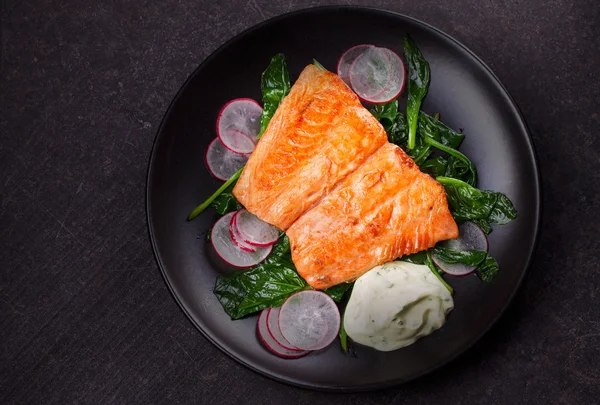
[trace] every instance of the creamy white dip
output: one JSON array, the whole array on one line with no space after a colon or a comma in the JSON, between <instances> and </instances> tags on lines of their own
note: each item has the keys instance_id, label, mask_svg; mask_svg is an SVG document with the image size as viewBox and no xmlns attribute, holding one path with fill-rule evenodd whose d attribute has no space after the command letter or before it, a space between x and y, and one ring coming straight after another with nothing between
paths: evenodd
<instances>
[{"instance_id":1,"label":"creamy white dip","mask_svg":"<svg viewBox=\"0 0 600 405\"><path fill-rule=\"evenodd\" d=\"M358 343L369 346L381 351L392 351L412 344L419 338L430 334L445 323L446 315L454 306L451 294L430 270L427 266L400 261L394 261L374 268L356 280L351 296L346 308L344 318L344 327L348 336Z\"/></svg>"}]
</instances>

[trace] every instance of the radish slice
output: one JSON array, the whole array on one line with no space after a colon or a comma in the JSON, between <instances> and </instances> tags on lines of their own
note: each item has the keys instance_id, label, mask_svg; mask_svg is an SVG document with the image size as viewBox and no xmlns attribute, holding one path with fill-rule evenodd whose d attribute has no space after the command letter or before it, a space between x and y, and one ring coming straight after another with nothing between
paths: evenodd
<instances>
[{"instance_id":1,"label":"radish slice","mask_svg":"<svg viewBox=\"0 0 600 405\"><path fill-rule=\"evenodd\" d=\"M382 92L371 98L371 103L386 103L399 96L404 87L406 73L404 65L400 57L394 52L386 48L381 48L388 56L391 66L391 76L386 87L382 91Z\"/></svg>"},{"instance_id":2,"label":"radish slice","mask_svg":"<svg viewBox=\"0 0 600 405\"><path fill-rule=\"evenodd\" d=\"M351 85L350 80L349 72L352 65L357 58L369 48L374 48L374 45L364 44L360 44L352 47L343 53L338 62L337 69L337 73L340 78L349 86Z\"/></svg>"},{"instance_id":3,"label":"radish slice","mask_svg":"<svg viewBox=\"0 0 600 405\"><path fill-rule=\"evenodd\" d=\"M262 261L271 253L272 247L260 248L256 248L256 252L247 252L243 250L233 242L230 231L230 225L231 219L234 214L233 211L220 218L215 224L211 232L211 242L216 252L224 261L233 266L242 268L254 266Z\"/></svg>"},{"instance_id":4,"label":"radish slice","mask_svg":"<svg viewBox=\"0 0 600 405\"><path fill-rule=\"evenodd\" d=\"M269 333L267 319L269 313L269 309L264 309L261 313L258 319L257 328L258 335L261 341L268 350L280 357L290 359L299 358L309 353L311 351L305 351L296 349L292 350L286 348L280 345Z\"/></svg>"},{"instance_id":5,"label":"radish slice","mask_svg":"<svg viewBox=\"0 0 600 405\"><path fill-rule=\"evenodd\" d=\"M242 209L237 213L233 219L233 225L237 230L244 242L251 245L261 247L265 247L273 245L279 239L279 230L274 226L263 221L245 209Z\"/></svg>"},{"instance_id":6,"label":"radish slice","mask_svg":"<svg viewBox=\"0 0 600 405\"><path fill-rule=\"evenodd\" d=\"M340 325L340 316L338 308L333 299L323 292L312 290L304 290L290 296L282 306L279 315L279 324L282 334L288 342L302 350L318 350L326 347L334 341L339 331Z\"/></svg>"},{"instance_id":7,"label":"radish slice","mask_svg":"<svg viewBox=\"0 0 600 405\"><path fill-rule=\"evenodd\" d=\"M230 235L234 244L244 251L252 253L256 252L257 247L249 244L244 241L239 234L235 225L235 221L236 217L240 211L238 209L231 218L230 223L229 229Z\"/></svg>"},{"instance_id":8,"label":"radish slice","mask_svg":"<svg viewBox=\"0 0 600 405\"><path fill-rule=\"evenodd\" d=\"M205 159L206 164L211 174L216 178L223 181L227 180L242 167L244 166L248 159L248 155L244 155L233 152L225 147L217 136L209 145L206 152Z\"/></svg>"},{"instance_id":9,"label":"radish slice","mask_svg":"<svg viewBox=\"0 0 600 405\"><path fill-rule=\"evenodd\" d=\"M256 101L246 98L241 98L230 101L223 107L218 116L217 123L217 135L225 147L236 153L243 154L247 154L253 151L260 128L260 116L262 112L262 108Z\"/></svg>"},{"instance_id":10,"label":"radish slice","mask_svg":"<svg viewBox=\"0 0 600 405\"><path fill-rule=\"evenodd\" d=\"M352 88L360 98L368 102L375 103L386 103L398 96L404 86L405 78L405 70L402 62L398 55L388 49L374 47L366 50L358 57L352 65L349 74Z\"/></svg>"},{"instance_id":11,"label":"radish slice","mask_svg":"<svg viewBox=\"0 0 600 405\"><path fill-rule=\"evenodd\" d=\"M302 349L297 348L287 341L281 332L279 325L279 319L280 307L279 307L269 309L267 316L267 327L270 335L279 345L288 350L295 351L302 351Z\"/></svg>"},{"instance_id":12,"label":"radish slice","mask_svg":"<svg viewBox=\"0 0 600 405\"><path fill-rule=\"evenodd\" d=\"M459 226L459 237L441 242L439 246L454 250L462 251L467 250L488 251L488 242L485 233L476 225L472 222L466 222ZM445 272L451 275L460 276L469 274L476 270L476 267L459 263L450 264L443 261L434 254L432 256L433 261Z\"/></svg>"},{"instance_id":13,"label":"radish slice","mask_svg":"<svg viewBox=\"0 0 600 405\"><path fill-rule=\"evenodd\" d=\"M390 81L392 76L391 63L389 59L389 54L385 52L383 48L373 47L366 50L356 59L352 65L349 73L351 86L360 98L366 99L373 97L381 93L386 88Z\"/></svg>"}]
</instances>

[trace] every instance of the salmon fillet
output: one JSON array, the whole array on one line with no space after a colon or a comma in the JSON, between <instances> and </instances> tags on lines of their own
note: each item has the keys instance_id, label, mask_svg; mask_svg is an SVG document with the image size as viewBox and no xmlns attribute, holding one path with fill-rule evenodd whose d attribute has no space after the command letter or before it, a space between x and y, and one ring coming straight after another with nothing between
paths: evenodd
<instances>
[{"instance_id":1,"label":"salmon fillet","mask_svg":"<svg viewBox=\"0 0 600 405\"><path fill-rule=\"evenodd\" d=\"M287 96L283 100L249 159L233 191L234 196L246 209L265 221L285 231L302 214L315 205L341 180L357 168L380 147L387 142L387 136L382 126L361 104L357 97L336 74L318 69L313 65L309 65L303 71Z\"/></svg>"},{"instance_id":2,"label":"salmon fillet","mask_svg":"<svg viewBox=\"0 0 600 405\"><path fill-rule=\"evenodd\" d=\"M286 232L291 242L292 259L299 273L313 288L324 289L343 282L353 281L375 266L403 256L433 247L437 241L458 237L458 228L448 208L444 188L430 176L421 172L413 160L396 145L387 142L363 164L340 183L315 207L299 218Z\"/></svg>"}]
</instances>

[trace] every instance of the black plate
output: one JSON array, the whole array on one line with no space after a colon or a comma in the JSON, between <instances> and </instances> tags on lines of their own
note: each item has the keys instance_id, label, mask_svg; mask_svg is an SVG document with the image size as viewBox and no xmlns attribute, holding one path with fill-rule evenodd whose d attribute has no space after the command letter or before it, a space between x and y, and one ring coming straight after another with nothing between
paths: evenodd
<instances>
[{"instance_id":1,"label":"black plate","mask_svg":"<svg viewBox=\"0 0 600 405\"><path fill-rule=\"evenodd\" d=\"M380 388L408 381L440 367L467 349L487 331L507 306L526 272L537 237L540 214L540 181L532 142L521 114L504 87L484 63L456 40L428 25L408 17L384 11L350 7L328 7L300 11L269 20L239 35L218 49L197 68L183 86L170 106L158 132L149 167L147 190L147 211L150 235L157 261L167 284L183 311L206 337L234 359L256 371L281 381L311 388L330 390L362 390ZM452 127L465 129L466 139L460 150L473 160L479 170L479 187L504 192L511 198L519 212L519 218L508 225L496 228L489 238L491 252L500 264L501 273L493 283L485 284L475 276L445 278L455 289L455 308L442 329L404 349L385 353L356 345L356 356L344 355L336 342L327 349L297 360L283 360L267 352L259 343L255 335L256 316L231 322L212 292L216 275L227 268L211 254L211 248L203 240L205 232L218 217L211 209L192 222L186 222L186 215L221 184L210 176L203 163L203 155L215 132L215 120L220 107L230 99L244 96L260 100L260 76L274 53L283 52L287 57L293 81L313 57L333 71L339 56L353 44L370 43L391 48L402 54L404 32L410 33L431 65L432 81L423 109L429 113L440 112L443 120Z\"/></svg>"}]
</instances>

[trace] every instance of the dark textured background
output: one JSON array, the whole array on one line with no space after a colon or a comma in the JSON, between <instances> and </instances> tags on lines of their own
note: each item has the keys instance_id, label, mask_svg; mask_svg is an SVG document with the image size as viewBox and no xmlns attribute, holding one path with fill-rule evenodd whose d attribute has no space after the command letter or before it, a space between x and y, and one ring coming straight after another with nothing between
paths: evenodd
<instances>
[{"instance_id":1,"label":"dark textured background","mask_svg":"<svg viewBox=\"0 0 600 405\"><path fill-rule=\"evenodd\" d=\"M436 26L466 44L494 70L520 105L535 140L543 176L544 198L543 230L534 263L512 306L494 328L474 348L448 366L424 378L394 389L367 394L339 395L306 391L279 384L245 369L208 343L186 318L168 292L155 263L147 235L144 206L145 177L151 145L162 116L181 84L198 64L228 38L265 19L289 11L322 4L314 1L235 0L221 5L208 1L166 0L88 2L72 0L3 0L1 13L0 142L0 403L218 403L459 404L589 404L600 403L600 295L598 247L600 174L600 87L596 69L600 61L600 12L596 0L414 1L352 1L404 13Z\"/></svg>"}]
</instances>

